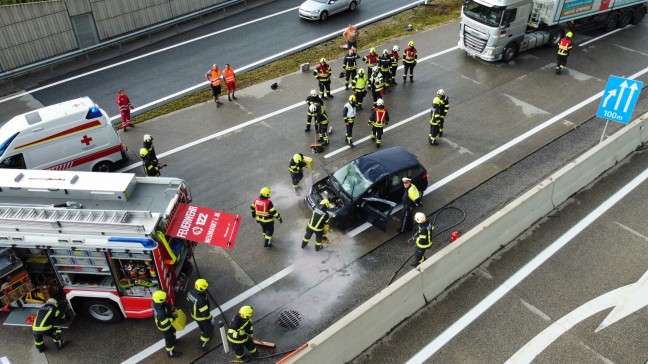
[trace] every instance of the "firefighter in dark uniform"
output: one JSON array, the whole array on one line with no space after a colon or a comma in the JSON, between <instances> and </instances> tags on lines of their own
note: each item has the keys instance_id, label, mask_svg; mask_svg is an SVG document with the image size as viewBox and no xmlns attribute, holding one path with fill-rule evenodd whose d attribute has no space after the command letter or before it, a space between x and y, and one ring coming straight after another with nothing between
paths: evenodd
<instances>
[{"instance_id":1,"label":"firefighter in dark uniform","mask_svg":"<svg viewBox=\"0 0 648 364\"><path fill-rule=\"evenodd\" d=\"M296 190L300 189L299 183L303 177L303 169L306 165L303 154L301 153L297 153L290 159L289 164L289 169L291 176L293 188Z\"/></svg>"},{"instance_id":2,"label":"firefighter in dark uniform","mask_svg":"<svg viewBox=\"0 0 648 364\"><path fill-rule=\"evenodd\" d=\"M343 58L343 67L345 71L345 89L348 90L349 86L349 82L355 78L357 71L357 63L356 61L359 57L356 52L356 48L350 48L347 55Z\"/></svg>"},{"instance_id":3,"label":"firefighter in dark uniform","mask_svg":"<svg viewBox=\"0 0 648 364\"><path fill-rule=\"evenodd\" d=\"M414 77L413 71L415 66L417 62L417 50L414 46L414 41L410 41L408 44L408 48L405 49L403 56L403 63L404 69L403 78L403 82L406 83L408 74L409 73L410 82L413 82L413 75Z\"/></svg>"},{"instance_id":4,"label":"firefighter in dark uniform","mask_svg":"<svg viewBox=\"0 0 648 364\"><path fill-rule=\"evenodd\" d=\"M333 98L330 88L331 84L331 67L327 64L327 60L321 57L319 65L315 69L313 73L315 77L318 81L319 89L319 94L324 100L327 96Z\"/></svg>"},{"instance_id":5,"label":"firefighter in dark uniform","mask_svg":"<svg viewBox=\"0 0 648 364\"><path fill-rule=\"evenodd\" d=\"M380 72L377 66L373 68L372 73L370 79L370 88L372 92L373 102L373 107L377 107L376 106L378 99L381 99L384 94L384 80L383 76Z\"/></svg>"},{"instance_id":6,"label":"firefighter in dark uniform","mask_svg":"<svg viewBox=\"0 0 648 364\"><path fill-rule=\"evenodd\" d=\"M160 176L160 168L157 159L151 159L149 152L146 148L140 148L140 156L142 160L144 171L146 176Z\"/></svg>"},{"instance_id":7,"label":"firefighter in dark uniform","mask_svg":"<svg viewBox=\"0 0 648 364\"><path fill-rule=\"evenodd\" d=\"M316 116L314 113L310 112L310 106L317 103L318 104L323 105L323 100L318 96L317 91L313 89L310 93L305 102L307 106L307 119L305 132L310 132L311 126L311 120ZM317 122L317 119L314 120Z\"/></svg>"},{"instance_id":8,"label":"firefighter in dark uniform","mask_svg":"<svg viewBox=\"0 0 648 364\"><path fill-rule=\"evenodd\" d=\"M315 248L317 252L322 249L322 243L325 232L325 229L327 232L330 220L330 216L327 211L330 205L329 199L323 199L318 206L313 211L312 216L306 228L306 232L300 247L305 248L314 232L316 239Z\"/></svg>"},{"instance_id":9,"label":"firefighter in dark uniform","mask_svg":"<svg viewBox=\"0 0 648 364\"><path fill-rule=\"evenodd\" d=\"M245 354L245 348L254 357L259 357L259 354L253 340L253 324L251 319L253 312L252 306L244 306L239 309L239 314L234 317L230 323L227 335L227 337L238 360L248 361L250 359Z\"/></svg>"},{"instance_id":10,"label":"firefighter in dark uniform","mask_svg":"<svg viewBox=\"0 0 648 364\"><path fill-rule=\"evenodd\" d=\"M439 132L438 136L439 138L443 136L444 128L444 121L446 116L449 109L449 99L444 90L440 88L437 92L437 99L438 97L441 104L439 108L439 117L440 121L439 126Z\"/></svg>"},{"instance_id":11,"label":"firefighter in dark uniform","mask_svg":"<svg viewBox=\"0 0 648 364\"><path fill-rule=\"evenodd\" d=\"M354 148L352 133L356 115L356 98L354 95L350 95L347 103L345 104L343 112L343 116L346 127L346 137L345 142L352 148Z\"/></svg>"},{"instance_id":12,"label":"firefighter in dark uniform","mask_svg":"<svg viewBox=\"0 0 648 364\"><path fill-rule=\"evenodd\" d=\"M269 198L270 198L271 191L269 187L263 187L260 191L260 195L253 202L250 207L252 216L261 226L264 239L264 247L272 247L271 241L274 231L274 220L277 219L282 224L282 219L279 213L275 208Z\"/></svg>"},{"instance_id":13,"label":"firefighter in dark uniform","mask_svg":"<svg viewBox=\"0 0 648 364\"><path fill-rule=\"evenodd\" d=\"M143 148L147 149L148 153L148 158L149 158L154 161L158 165L159 169L161 169L167 165L162 163L158 160L155 149L153 145L153 138L150 134L145 134L143 137Z\"/></svg>"},{"instance_id":14,"label":"firefighter in dark uniform","mask_svg":"<svg viewBox=\"0 0 648 364\"><path fill-rule=\"evenodd\" d=\"M152 296L153 303L152 304L155 322L158 329L164 333L165 347L168 357L178 357L182 355L182 352L180 352L175 349L176 339L176 330L172 325L172 323L175 318L171 304L167 300L166 302L167 294L163 291L158 289Z\"/></svg>"},{"instance_id":15,"label":"firefighter in dark uniform","mask_svg":"<svg viewBox=\"0 0 648 364\"><path fill-rule=\"evenodd\" d=\"M315 114L316 126L316 131L319 137L318 141L323 141L324 145L329 145L328 125L329 121L328 116L323 105L318 104L314 104L310 106L310 111Z\"/></svg>"},{"instance_id":16,"label":"firefighter in dark uniform","mask_svg":"<svg viewBox=\"0 0 648 364\"><path fill-rule=\"evenodd\" d=\"M391 62L390 73L390 84L395 85L397 85L396 78L396 72L398 67L398 63L400 59L400 57L398 53L400 49L397 45L394 45L392 50L389 54L391 58L392 64Z\"/></svg>"},{"instance_id":17,"label":"firefighter in dark uniform","mask_svg":"<svg viewBox=\"0 0 648 364\"><path fill-rule=\"evenodd\" d=\"M387 110L384 106L384 101L378 98L377 105L373 110L368 123L372 128L372 132L371 137L375 142L377 147L380 148L381 144L381 140L383 132L384 127L388 125L389 119L389 114Z\"/></svg>"},{"instance_id":18,"label":"firefighter in dark uniform","mask_svg":"<svg viewBox=\"0 0 648 364\"><path fill-rule=\"evenodd\" d=\"M440 132L442 119L442 115L445 110L445 105L443 100L437 95L433 101L431 111L430 120L429 145L438 145L435 138L440 137Z\"/></svg>"},{"instance_id":19,"label":"firefighter in dark uniform","mask_svg":"<svg viewBox=\"0 0 648 364\"><path fill-rule=\"evenodd\" d=\"M367 75L370 75L374 67L376 67L378 63L379 56L376 52L376 51L375 47L371 47L370 51L363 59L363 60L367 65Z\"/></svg>"},{"instance_id":20,"label":"firefighter in dark uniform","mask_svg":"<svg viewBox=\"0 0 648 364\"><path fill-rule=\"evenodd\" d=\"M382 54L379 60L378 64L380 72L383 77L383 81L385 90L388 90L391 84L391 72L392 60L387 49L385 49Z\"/></svg>"},{"instance_id":21,"label":"firefighter in dark uniform","mask_svg":"<svg viewBox=\"0 0 648 364\"><path fill-rule=\"evenodd\" d=\"M411 184L411 179L407 177L403 177L402 181L404 185L404 193L402 198L402 202L403 206L401 216L401 225L399 229L399 233L403 233L411 230L412 226L412 221L414 206L421 207L421 199L422 197L416 186L412 182Z\"/></svg>"},{"instance_id":22,"label":"firefighter in dark uniform","mask_svg":"<svg viewBox=\"0 0 648 364\"><path fill-rule=\"evenodd\" d=\"M201 335L198 343L198 347L203 350L207 350L207 346L214 332L214 321L210 311L210 306L206 291L208 287L208 282L204 279L200 278L195 281L194 289L188 292L187 299L192 305L191 310L191 315L198 325L201 331Z\"/></svg>"},{"instance_id":23,"label":"firefighter in dark uniform","mask_svg":"<svg viewBox=\"0 0 648 364\"><path fill-rule=\"evenodd\" d=\"M565 65L566 67L567 59L573 47L571 38L573 37L573 33L570 31L568 31L565 36L559 41L558 45L557 60L557 64L555 74L560 74Z\"/></svg>"},{"instance_id":24,"label":"firefighter in dark uniform","mask_svg":"<svg viewBox=\"0 0 648 364\"><path fill-rule=\"evenodd\" d=\"M367 77L363 69L359 69L357 74L354 78L352 82L352 87L356 101L357 109L362 111L362 103L365 96L367 92L366 88L368 83Z\"/></svg>"},{"instance_id":25,"label":"firefighter in dark uniform","mask_svg":"<svg viewBox=\"0 0 648 364\"><path fill-rule=\"evenodd\" d=\"M59 350L69 342L64 340L60 336L62 332L61 327L53 326L57 323L66 319L66 314L58 309L58 303L56 299L50 297L46 302L38 311L32 325L32 329L37 350L41 353L45 351L44 336L48 336L52 338L57 350Z\"/></svg>"},{"instance_id":26,"label":"firefighter in dark uniform","mask_svg":"<svg viewBox=\"0 0 648 364\"><path fill-rule=\"evenodd\" d=\"M418 212L413 219L418 223L417 230L413 237L416 243L415 245L414 256L415 261L411 264L414 266L417 266L425 261L425 257L424 255L427 249L429 249L432 245L432 232L434 229L432 222L428 222L424 213Z\"/></svg>"}]
</instances>

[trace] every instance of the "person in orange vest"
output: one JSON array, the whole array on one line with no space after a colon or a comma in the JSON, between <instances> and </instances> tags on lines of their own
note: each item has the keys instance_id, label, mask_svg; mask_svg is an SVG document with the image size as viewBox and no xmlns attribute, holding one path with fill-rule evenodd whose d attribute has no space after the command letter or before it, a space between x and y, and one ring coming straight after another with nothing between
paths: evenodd
<instances>
[{"instance_id":1,"label":"person in orange vest","mask_svg":"<svg viewBox=\"0 0 648 364\"><path fill-rule=\"evenodd\" d=\"M264 247L272 247L271 241L274 231L274 220L276 219L281 223L283 221L279 213L275 208L270 199L271 191L269 187L263 187L260 191L260 195L254 200L250 207L252 217L261 225L264 239Z\"/></svg>"},{"instance_id":2,"label":"person in orange vest","mask_svg":"<svg viewBox=\"0 0 648 364\"><path fill-rule=\"evenodd\" d=\"M331 67L327 63L326 58L321 58L319 64L316 68L313 73L315 77L318 81L319 89L319 95L324 99L328 97L333 98L333 96L330 89L331 85Z\"/></svg>"},{"instance_id":3,"label":"person in orange vest","mask_svg":"<svg viewBox=\"0 0 648 364\"><path fill-rule=\"evenodd\" d=\"M343 36L347 41L347 49L355 48L357 49L358 48L357 44L357 40L359 36L358 30L355 26L350 23L349 24L348 28L344 31Z\"/></svg>"},{"instance_id":4,"label":"person in orange vest","mask_svg":"<svg viewBox=\"0 0 648 364\"><path fill-rule=\"evenodd\" d=\"M228 101L232 102L232 99L237 100L237 99L234 94L236 90L236 78L235 73L233 69L230 65L231 64L226 64L224 71L224 77L226 85L228 96Z\"/></svg>"},{"instance_id":5,"label":"person in orange vest","mask_svg":"<svg viewBox=\"0 0 648 364\"><path fill-rule=\"evenodd\" d=\"M388 125L389 119L389 115L387 110L384 106L384 102L383 99L377 99L377 105L372 111L368 124L372 126L372 131L371 138L376 141L376 145L379 149L381 145L381 139L383 132L384 126Z\"/></svg>"},{"instance_id":6,"label":"person in orange vest","mask_svg":"<svg viewBox=\"0 0 648 364\"><path fill-rule=\"evenodd\" d=\"M218 109L222 104L219 100L219 96L221 92L221 83L223 79L223 75L217 64L213 64L212 68L205 74L206 79L210 82L214 99Z\"/></svg>"},{"instance_id":7,"label":"person in orange vest","mask_svg":"<svg viewBox=\"0 0 648 364\"><path fill-rule=\"evenodd\" d=\"M403 78L403 82L406 83L409 70L409 77L411 82L413 83L413 79L414 73L413 75L414 68L417 62L417 50L414 46L414 41L410 41L407 48L405 50L403 56L403 63L404 69Z\"/></svg>"},{"instance_id":8,"label":"person in orange vest","mask_svg":"<svg viewBox=\"0 0 648 364\"><path fill-rule=\"evenodd\" d=\"M573 35L572 31L568 31L565 36L559 41L558 45L557 60L557 64L555 73L560 74L567 62L567 59L572 49L572 41L571 39Z\"/></svg>"},{"instance_id":9,"label":"person in orange vest","mask_svg":"<svg viewBox=\"0 0 648 364\"><path fill-rule=\"evenodd\" d=\"M131 122L131 118L130 111L133 107L128 97L123 90L118 90L118 96L115 102L118 104L122 121L122 127L124 132L126 132L128 127L135 127Z\"/></svg>"}]
</instances>

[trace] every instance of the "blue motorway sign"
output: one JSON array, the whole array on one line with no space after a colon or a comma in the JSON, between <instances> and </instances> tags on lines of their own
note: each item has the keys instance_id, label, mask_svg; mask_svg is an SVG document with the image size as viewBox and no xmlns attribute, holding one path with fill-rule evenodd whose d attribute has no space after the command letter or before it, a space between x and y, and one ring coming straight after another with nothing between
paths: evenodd
<instances>
[{"instance_id":1,"label":"blue motorway sign","mask_svg":"<svg viewBox=\"0 0 648 364\"><path fill-rule=\"evenodd\" d=\"M642 88L643 82L615 76L610 76L596 116L625 124L628 124L631 120L631 116L636 103Z\"/></svg>"}]
</instances>

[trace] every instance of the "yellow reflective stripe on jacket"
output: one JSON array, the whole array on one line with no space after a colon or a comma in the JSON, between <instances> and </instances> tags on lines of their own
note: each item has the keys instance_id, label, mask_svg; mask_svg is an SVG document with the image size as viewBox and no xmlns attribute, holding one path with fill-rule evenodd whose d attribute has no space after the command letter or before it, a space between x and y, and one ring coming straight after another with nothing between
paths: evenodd
<instances>
[{"instance_id":1,"label":"yellow reflective stripe on jacket","mask_svg":"<svg viewBox=\"0 0 648 364\"><path fill-rule=\"evenodd\" d=\"M35 320L32 327L33 331L41 332L50 330L53 326L53 325L41 326L37 326L37 320L36 320ZM47 313L40 322L42 324L48 321L49 316L52 314L53 310L51 310L47 312ZM36 318L37 319L38 319L38 314Z\"/></svg>"},{"instance_id":2,"label":"yellow reflective stripe on jacket","mask_svg":"<svg viewBox=\"0 0 648 364\"><path fill-rule=\"evenodd\" d=\"M204 313L205 311L209 311L209 305L205 305L201 308L197 308L194 304L194 308L192 314L192 318L196 321L200 321L211 320L212 318L211 313L207 316L198 316L196 310L201 313Z\"/></svg>"}]
</instances>

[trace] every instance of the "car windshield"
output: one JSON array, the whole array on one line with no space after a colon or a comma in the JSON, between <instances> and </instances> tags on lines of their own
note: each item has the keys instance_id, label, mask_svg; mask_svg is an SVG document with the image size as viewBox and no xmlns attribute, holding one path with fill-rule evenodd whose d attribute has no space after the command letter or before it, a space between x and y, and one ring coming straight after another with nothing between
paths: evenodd
<instances>
[{"instance_id":1,"label":"car windshield","mask_svg":"<svg viewBox=\"0 0 648 364\"><path fill-rule=\"evenodd\" d=\"M501 7L495 6L491 7L483 5L473 0L469 0L465 3L463 11L465 15L470 18L481 23L483 23L493 27L499 27L502 15L502 14L506 7Z\"/></svg>"},{"instance_id":2,"label":"car windshield","mask_svg":"<svg viewBox=\"0 0 648 364\"><path fill-rule=\"evenodd\" d=\"M354 200L361 196L372 184L372 181L366 178L357 168L357 161L353 161L335 172L332 177L336 180L343 190Z\"/></svg>"}]
</instances>

